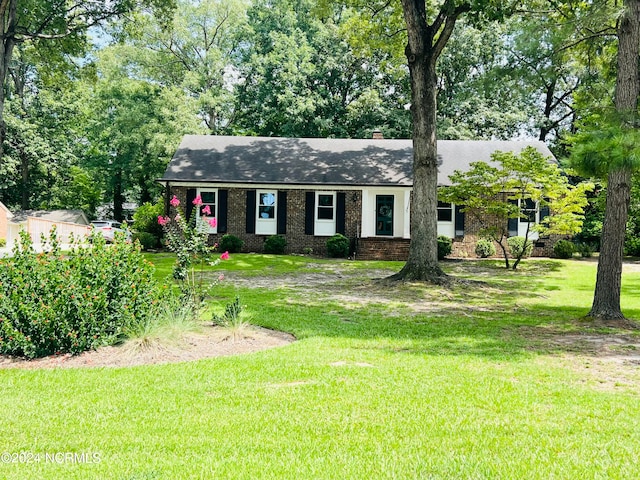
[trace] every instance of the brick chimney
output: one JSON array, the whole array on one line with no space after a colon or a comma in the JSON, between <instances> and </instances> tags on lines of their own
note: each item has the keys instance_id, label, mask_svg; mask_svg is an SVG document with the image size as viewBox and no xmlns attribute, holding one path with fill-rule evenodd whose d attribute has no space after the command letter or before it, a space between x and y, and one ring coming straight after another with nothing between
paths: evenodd
<instances>
[{"instance_id":1,"label":"brick chimney","mask_svg":"<svg viewBox=\"0 0 640 480\"><path fill-rule=\"evenodd\" d=\"M384 137L381 131L377 129L375 130L374 130L372 135L372 139L384 139Z\"/></svg>"}]
</instances>

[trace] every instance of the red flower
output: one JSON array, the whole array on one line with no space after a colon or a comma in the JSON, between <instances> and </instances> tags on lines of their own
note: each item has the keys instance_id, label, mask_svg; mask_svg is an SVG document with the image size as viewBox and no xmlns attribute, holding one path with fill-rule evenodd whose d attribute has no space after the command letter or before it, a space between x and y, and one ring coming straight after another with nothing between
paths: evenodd
<instances>
[{"instance_id":1,"label":"red flower","mask_svg":"<svg viewBox=\"0 0 640 480\"><path fill-rule=\"evenodd\" d=\"M213 228L215 228L217 225L217 219L214 217L208 220L209 225Z\"/></svg>"},{"instance_id":2,"label":"red flower","mask_svg":"<svg viewBox=\"0 0 640 480\"><path fill-rule=\"evenodd\" d=\"M161 215L162 216L158 216L158 224L160 224L162 226L166 225L168 222L168 218Z\"/></svg>"},{"instance_id":3,"label":"red flower","mask_svg":"<svg viewBox=\"0 0 640 480\"><path fill-rule=\"evenodd\" d=\"M221 253L220 259L223 260L228 260L230 258L229 255L228 251L225 251L222 255Z\"/></svg>"},{"instance_id":4,"label":"red flower","mask_svg":"<svg viewBox=\"0 0 640 480\"><path fill-rule=\"evenodd\" d=\"M200 195L197 195L194 199L192 203L197 206L201 205L203 204L202 199Z\"/></svg>"},{"instance_id":5,"label":"red flower","mask_svg":"<svg viewBox=\"0 0 640 480\"><path fill-rule=\"evenodd\" d=\"M174 208L180 205L180 201L179 200L176 196L177 195L173 195L172 199L170 201L171 206L175 207Z\"/></svg>"}]
</instances>

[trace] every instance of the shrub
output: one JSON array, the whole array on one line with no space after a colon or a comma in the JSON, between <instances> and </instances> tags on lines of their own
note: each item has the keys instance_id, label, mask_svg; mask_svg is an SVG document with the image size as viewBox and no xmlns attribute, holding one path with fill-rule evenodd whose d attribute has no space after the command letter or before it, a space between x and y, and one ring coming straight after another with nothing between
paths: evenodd
<instances>
[{"instance_id":1,"label":"shrub","mask_svg":"<svg viewBox=\"0 0 640 480\"><path fill-rule=\"evenodd\" d=\"M585 258L589 258L592 257L594 250L595 252L595 247L591 244L585 242L581 242L581 243L576 244L576 251L580 253L581 257Z\"/></svg>"},{"instance_id":2,"label":"shrub","mask_svg":"<svg viewBox=\"0 0 640 480\"><path fill-rule=\"evenodd\" d=\"M135 242L136 239L140 244L143 250L148 250L153 249L157 247L159 243L159 238L155 235L151 233L145 232L138 232L133 234L132 238Z\"/></svg>"},{"instance_id":3,"label":"shrub","mask_svg":"<svg viewBox=\"0 0 640 480\"><path fill-rule=\"evenodd\" d=\"M533 244L530 240L526 242L526 251L523 251L525 243L525 238L520 236L514 236L507 239L508 250L512 257L517 258L525 258L530 256L532 252L533 248Z\"/></svg>"},{"instance_id":4,"label":"shrub","mask_svg":"<svg viewBox=\"0 0 640 480\"><path fill-rule=\"evenodd\" d=\"M163 230L162 226L158 224L157 218L164 214L164 206L162 202L160 202L153 204L147 202L137 208L133 215L133 219L132 230L139 232L145 232L150 233L156 236L156 238L161 238L163 235Z\"/></svg>"},{"instance_id":5,"label":"shrub","mask_svg":"<svg viewBox=\"0 0 640 480\"><path fill-rule=\"evenodd\" d=\"M346 258L349 254L350 246L350 242L348 238L342 234L338 233L326 240L326 244L328 256L334 258Z\"/></svg>"},{"instance_id":6,"label":"shrub","mask_svg":"<svg viewBox=\"0 0 640 480\"><path fill-rule=\"evenodd\" d=\"M0 271L0 353L33 358L59 353L77 353L119 341L129 329L153 316L159 293L153 278L153 267L140 253L136 244L127 243L123 235L116 235L113 245L107 247L101 234L93 234L91 246L85 245L79 248L78 243L71 240L72 250L63 256L53 230L49 238L48 252L39 254L34 253L29 235L22 231L19 243L14 248L13 257L3 260L3 267Z\"/></svg>"},{"instance_id":7,"label":"shrub","mask_svg":"<svg viewBox=\"0 0 640 480\"><path fill-rule=\"evenodd\" d=\"M439 235L437 238L437 250L438 260L442 260L452 252L452 239L444 235Z\"/></svg>"},{"instance_id":8,"label":"shrub","mask_svg":"<svg viewBox=\"0 0 640 480\"><path fill-rule=\"evenodd\" d=\"M625 255L634 256L640 256L640 237L636 237L632 236L627 238L624 245L624 249Z\"/></svg>"},{"instance_id":9,"label":"shrub","mask_svg":"<svg viewBox=\"0 0 640 480\"><path fill-rule=\"evenodd\" d=\"M492 256L496 254L496 249L492 241L488 239L480 238L476 244L475 251L476 255L481 258L486 258Z\"/></svg>"},{"instance_id":10,"label":"shrub","mask_svg":"<svg viewBox=\"0 0 640 480\"><path fill-rule=\"evenodd\" d=\"M566 240L559 240L553 247L554 254L557 258L566 259L571 258L575 250L575 246L572 241Z\"/></svg>"},{"instance_id":11,"label":"shrub","mask_svg":"<svg viewBox=\"0 0 640 480\"><path fill-rule=\"evenodd\" d=\"M287 245L286 238L280 235L273 235L265 239L264 246L264 252L268 254L284 254L285 250L285 246Z\"/></svg>"},{"instance_id":12,"label":"shrub","mask_svg":"<svg viewBox=\"0 0 640 480\"><path fill-rule=\"evenodd\" d=\"M230 253L239 253L241 250L244 243L243 240L234 235L230 234L226 234L222 236L219 245L219 251L227 251Z\"/></svg>"},{"instance_id":13,"label":"shrub","mask_svg":"<svg viewBox=\"0 0 640 480\"><path fill-rule=\"evenodd\" d=\"M0 248L6 247L7 242L6 238L0 238Z\"/></svg>"}]
</instances>

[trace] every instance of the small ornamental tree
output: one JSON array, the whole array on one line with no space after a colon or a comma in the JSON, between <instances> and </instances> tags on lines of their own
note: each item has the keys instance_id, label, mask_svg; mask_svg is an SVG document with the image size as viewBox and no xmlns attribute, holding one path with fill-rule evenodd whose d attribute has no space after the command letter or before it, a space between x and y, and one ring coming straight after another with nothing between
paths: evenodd
<instances>
[{"instance_id":1,"label":"small ornamental tree","mask_svg":"<svg viewBox=\"0 0 640 480\"><path fill-rule=\"evenodd\" d=\"M200 210L200 216L193 212L192 217L189 222L179 210L180 200L174 195L170 202L171 206L178 211L174 217L158 216L157 222L164 228L168 248L176 253L177 258L173 270L173 278L179 283L182 293L186 300L192 303L196 315L205 298L207 289L204 284L203 268L205 262L211 265L217 265L220 261L230 259L227 250L217 259L211 261L211 255L217 247L208 245L209 226L214 227L218 224L215 217L207 217L212 214L208 205L203 206L202 198L198 195L193 201L193 205ZM201 264L197 278L195 267L197 263Z\"/></svg>"},{"instance_id":2,"label":"small ornamental tree","mask_svg":"<svg viewBox=\"0 0 640 480\"><path fill-rule=\"evenodd\" d=\"M492 239L498 244L503 254L506 268L510 268L509 251L507 243L509 219L526 220L525 242L520 254L515 256L512 267L514 271L528 249L532 247L531 232L535 231L542 235L557 234L573 234L579 231L582 224L584 208L587 204L586 192L593 188L593 184L585 182L575 186L571 185L555 163L551 162L533 147L527 147L519 154L511 152L495 152L492 156L492 165L482 162L474 162L467 172L456 171L450 177L452 185L441 189L439 196L441 200L460 205L465 213L472 216L481 227L481 235ZM535 204L537 209L547 207L553 214L540 219L540 223L537 223L519 207L527 202Z\"/></svg>"}]
</instances>

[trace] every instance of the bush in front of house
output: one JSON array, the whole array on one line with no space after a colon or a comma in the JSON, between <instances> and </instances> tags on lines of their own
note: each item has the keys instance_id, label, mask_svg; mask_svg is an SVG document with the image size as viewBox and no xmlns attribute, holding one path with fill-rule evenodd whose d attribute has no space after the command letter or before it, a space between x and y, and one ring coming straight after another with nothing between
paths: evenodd
<instances>
[{"instance_id":1,"label":"bush in front of house","mask_svg":"<svg viewBox=\"0 0 640 480\"><path fill-rule=\"evenodd\" d=\"M286 245L287 245L286 238L280 235L273 235L266 238L264 244L264 252L268 254L284 254Z\"/></svg>"},{"instance_id":2,"label":"bush in front of house","mask_svg":"<svg viewBox=\"0 0 640 480\"><path fill-rule=\"evenodd\" d=\"M148 250L153 249L157 247L159 243L159 238L152 233L144 232L137 232L132 235L132 240L135 241L137 240L140 243L142 250Z\"/></svg>"},{"instance_id":3,"label":"bush in front of house","mask_svg":"<svg viewBox=\"0 0 640 480\"><path fill-rule=\"evenodd\" d=\"M575 246L572 241L562 239L555 243L553 248L554 254L557 258L564 259L568 259L572 257L575 251Z\"/></svg>"},{"instance_id":4,"label":"bush in front of house","mask_svg":"<svg viewBox=\"0 0 640 480\"><path fill-rule=\"evenodd\" d=\"M334 258L343 258L348 257L350 248L350 242L348 238L342 234L338 233L329 238L326 243L327 251L328 256Z\"/></svg>"},{"instance_id":5,"label":"bush in front of house","mask_svg":"<svg viewBox=\"0 0 640 480\"><path fill-rule=\"evenodd\" d=\"M594 245L586 242L581 242L577 244L576 245L576 250L580 255L580 256L584 258L588 258L592 257L593 253L594 253L595 249Z\"/></svg>"},{"instance_id":6,"label":"bush in front of house","mask_svg":"<svg viewBox=\"0 0 640 480\"><path fill-rule=\"evenodd\" d=\"M162 226L158 222L158 217L164 215L164 206L162 202L154 204L147 202L137 208L133 215L133 219L132 230L139 232L146 232L154 235L158 239L162 238L164 233ZM155 248L156 245L150 248Z\"/></svg>"},{"instance_id":7,"label":"bush in front of house","mask_svg":"<svg viewBox=\"0 0 640 480\"><path fill-rule=\"evenodd\" d=\"M520 236L508 237L507 241L508 249L511 256L515 258L525 258L530 256L533 250L533 242L529 240L526 243L526 250L525 247L525 238Z\"/></svg>"},{"instance_id":8,"label":"bush in front of house","mask_svg":"<svg viewBox=\"0 0 640 480\"><path fill-rule=\"evenodd\" d=\"M631 236L627 236L624 245L624 251L625 255L632 256L640 256L640 237Z\"/></svg>"},{"instance_id":9,"label":"bush in front of house","mask_svg":"<svg viewBox=\"0 0 640 480\"><path fill-rule=\"evenodd\" d=\"M127 243L123 236L118 235L111 246L107 246L101 234L93 234L91 246L76 247L62 255L54 231L49 237L49 252L37 254L32 250L30 236L23 231L14 256L3 260L3 267L0 271L0 353L30 358L66 353L75 354L104 345L113 344L122 339L125 332L154 315L160 291L153 278L153 266L144 259L135 243Z\"/></svg>"},{"instance_id":10,"label":"bush in front of house","mask_svg":"<svg viewBox=\"0 0 640 480\"><path fill-rule=\"evenodd\" d=\"M223 252L226 251L230 253L239 253L241 250L244 243L243 240L236 236L231 234L226 234L221 237L218 250Z\"/></svg>"},{"instance_id":11,"label":"bush in front of house","mask_svg":"<svg viewBox=\"0 0 640 480\"><path fill-rule=\"evenodd\" d=\"M476 245L475 250L476 255L481 258L487 258L496 255L496 250L495 246L491 240L484 238L482 238L477 241Z\"/></svg>"},{"instance_id":12,"label":"bush in front of house","mask_svg":"<svg viewBox=\"0 0 640 480\"><path fill-rule=\"evenodd\" d=\"M442 260L452 252L452 239L444 235L439 235L437 238L437 252L438 260Z\"/></svg>"}]
</instances>

